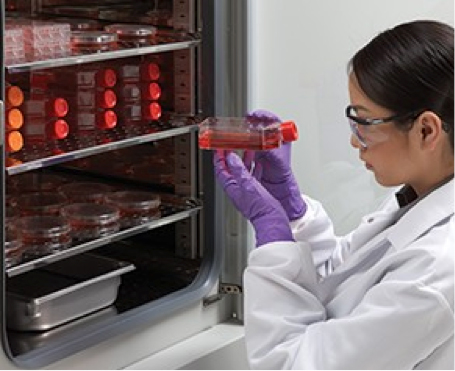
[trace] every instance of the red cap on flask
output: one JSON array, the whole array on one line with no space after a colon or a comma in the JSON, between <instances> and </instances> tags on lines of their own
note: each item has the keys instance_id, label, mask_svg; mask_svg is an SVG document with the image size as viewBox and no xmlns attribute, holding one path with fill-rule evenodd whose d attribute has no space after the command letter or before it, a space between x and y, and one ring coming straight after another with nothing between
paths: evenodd
<instances>
[{"instance_id":1,"label":"red cap on flask","mask_svg":"<svg viewBox=\"0 0 455 371\"><path fill-rule=\"evenodd\" d=\"M97 84L101 87L111 88L115 86L117 81L117 75L115 71L115 70L108 68L107 69L103 69L98 72L96 76L97 82Z\"/></svg>"},{"instance_id":2,"label":"red cap on flask","mask_svg":"<svg viewBox=\"0 0 455 371\"><path fill-rule=\"evenodd\" d=\"M97 115L97 124L98 128L103 129L110 129L114 128L117 124L117 116L115 112L111 110L107 110Z\"/></svg>"},{"instance_id":3,"label":"red cap on flask","mask_svg":"<svg viewBox=\"0 0 455 371\"><path fill-rule=\"evenodd\" d=\"M69 133L69 126L65 120L62 119L58 119L53 122L48 124L47 128L47 132L50 138L53 139L63 139L67 137Z\"/></svg>"},{"instance_id":4,"label":"red cap on flask","mask_svg":"<svg viewBox=\"0 0 455 371\"><path fill-rule=\"evenodd\" d=\"M19 109L15 108L10 108L12 109L7 110L5 114L6 121L5 124L5 128L8 130L16 130L21 128L24 122L23 114L22 113Z\"/></svg>"},{"instance_id":5,"label":"red cap on flask","mask_svg":"<svg viewBox=\"0 0 455 371\"><path fill-rule=\"evenodd\" d=\"M156 101L151 103L147 104L143 107L143 113L146 119L157 120L161 117L162 112L160 104L159 105Z\"/></svg>"},{"instance_id":6,"label":"red cap on flask","mask_svg":"<svg viewBox=\"0 0 455 371\"><path fill-rule=\"evenodd\" d=\"M6 87L5 92L6 101L6 105L10 107L17 107L21 105L23 103L24 99L24 95L22 89L17 86L11 85Z\"/></svg>"},{"instance_id":7,"label":"red cap on flask","mask_svg":"<svg viewBox=\"0 0 455 371\"><path fill-rule=\"evenodd\" d=\"M141 78L147 81L155 81L159 79L161 74L160 68L158 64L152 62L150 63L146 63L141 69Z\"/></svg>"},{"instance_id":8,"label":"red cap on flask","mask_svg":"<svg viewBox=\"0 0 455 371\"><path fill-rule=\"evenodd\" d=\"M97 101L98 105L102 108L113 108L116 106L117 100L117 96L114 91L110 89L107 89L102 92L99 93L97 97Z\"/></svg>"},{"instance_id":9,"label":"red cap on flask","mask_svg":"<svg viewBox=\"0 0 455 371\"><path fill-rule=\"evenodd\" d=\"M160 85L154 82L147 84L146 85L143 92L144 96L145 99L156 100L158 100L161 96L161 89Z\"/></svg>"},{"instance_id":10,"label":"red cap on flask","mask_svg":"<svg viewBox=\"0 0 455 371\"><path fill-rule=\"evenodd\" d=\"M55 98L50 101L48 105L48 114L51 116L59 117L63 117L67 115L69 108L67 101L63 98Z\"/></svg>"},{"instance_id":11,"label":"red cap on flask","mask_svg":"<svg viewBox=\"0 0 455 371\"><path fill-rule=\"evenodd\" d=\"M17 132L16 130L5 133L5 143L7 152L16 152L23 148L24 143L24 140L22 134L18 131Z\"/></svg>"},{"instance_id":12,"label":"red cap on flask","mask_svg":"<svg viewBox=\"0 0 455 371\"><path fill-rule=\"evenodd\" d=\"M294 121L285 121L281 123L281 130L284 143L285 142L290 142L294 141L298 139L298 132L297 127Z\"/></svg>"}]
</instances>

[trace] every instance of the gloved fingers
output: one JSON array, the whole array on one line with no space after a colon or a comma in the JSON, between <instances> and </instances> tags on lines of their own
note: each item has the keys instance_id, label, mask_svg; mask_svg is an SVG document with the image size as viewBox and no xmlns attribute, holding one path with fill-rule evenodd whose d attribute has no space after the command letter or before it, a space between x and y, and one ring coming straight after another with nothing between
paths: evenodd
<instances>
[{"instance_id":1,"label":"gloved fingers","mask_svg":"<svg viewBox=\"0 0 455 371\"><path fill-rule=\"evenodd\" d=\"M255 162L254 165L253 171L251 172L252 176L258 180L259 181L261 181L262 177L263 170L263 166L261 162Z\"/></svg>"},{"instance_id":2,"label":"gloved fingers","mask_svg":"<svg viewBox=\"0 0 455 371\"><path fill-rule=\"evenodd\" d=\"M246 118L249 122L254 123L262 123L269 124L279 121L277 122L281 121L278 116L271 112L266 110L260 109L258 109L246 114Z\"/></svg>"},{"instance_id":3,"label":"gloved fingers","mask_svg":"<svg viewBox=\"0 0 455 371\"><path fill-rule=\"evenodd\" d=\"M251 172L254 166L255 166L254 162L255 158L255 151L250 150L246 150L244 153L242 158L245 165L247 169Z\"/></svg>"},{"instance_id":4,"label":"gloved fingers","mask_svg":"<svg viewBox=\"0 0 455 371\"><path fill-rule=\"evenodd\" d=\"M226 162L226 154L223 150L218 150L214 152L213 160L215 172L215 176L222 185L224 189L225 185L225 184L229 183L232 179L232 175L230 174L228 166Z\"/></svg>"},{"instance_id":5,"label":"gloved fingers","mask_svg":"<svg viewBox=\"0 0 455 371\"><path fill-rule=\"evenodd\" d=\"M291 150L291 143L284 143L280 146L281 147L266 151L258 151L255 158L255 162L262 164L263 176L267 178L273 177L277 177L279 174L283 174L289 172L291 168L290 160Z\"/></svg>"},{"instance_id":6,"label":"gloved fingers","mask_svg":"<svg viewBox=\"0 0 455 371\"><path fill-rule=\"evenodd\" d=\"M239 156L235 153L231 151L223 151L217 150L214 155L214 159L215 173L216 177L222 185L226 191L227 187L236 186L243 184L251 180L252 178Z\"/></svg>"},{"instance_id":7,"label":"gloved fingers","mask_svg":"<svg viewBox=\"0 0 455 371\"><path fill-rule=\"evenodd\" d=\"M251 176L248 170L243 162L237 154L233 152L231 152L226 154L226 162L228 166L229 171L232 175L234 177L238 179L242 179L243 181L247 180L252 177Z\"/></svg>"},{"instance_id":8,"label":"gloved fingers","mask_svg":"<svg viewBox=\"0 0 455 371\"><path fill-rule=\"evenodd\" d=\"M216 149L214 152L213 159L213 163L216 171L219 171L224 170L227 168L226 164L225 155L225 151Z\"/></svg>"}]
</instances>

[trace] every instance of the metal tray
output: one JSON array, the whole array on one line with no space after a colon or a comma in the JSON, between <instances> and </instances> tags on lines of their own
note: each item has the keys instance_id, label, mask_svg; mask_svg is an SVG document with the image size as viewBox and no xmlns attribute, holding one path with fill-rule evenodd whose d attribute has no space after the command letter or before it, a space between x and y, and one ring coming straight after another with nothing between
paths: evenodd
<instances>
[{"instance_id":1,"label":"metal tray","mask_svg":"<svg viewBox=\"0 0 455 371\"><path fill-rule=\"evenodd\" d=\"M10 330L8 333L8 339L10 348L14 356L29 352L39 348L48 347L65 341L65 337L70 336L73 331L83 331L87 328L102 321L107 321L115 317L118 313L114 305L110 306L99 310L56 327L47 331L18 331Z\"/></svg>"},{"instance_id":2,"label":"metal tray","mask_svg":"<svg viewBox=\"0 0 455 371\"><path fill-rule=\"evenodd\" d=\"M7 327L12 330L23 331L45 331L110 305L115 301L121 281L121 275L135 269L133 264L103 257L93 254L81 254L35 270L8 279L6 286L6 313Z\"/></svg>"}]
</instances>

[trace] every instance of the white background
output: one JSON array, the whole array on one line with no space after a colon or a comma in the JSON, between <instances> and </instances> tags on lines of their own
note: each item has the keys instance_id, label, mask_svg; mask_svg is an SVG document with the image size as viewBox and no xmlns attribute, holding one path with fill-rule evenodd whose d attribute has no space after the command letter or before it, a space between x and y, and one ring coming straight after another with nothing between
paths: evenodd
<instances>
[{"instance_id":1,"label":"white background","mask_svg":"<svg viewBox=\"0 0 455 371\"><path fill-rule=\"evenodd\" d=\"M360 217L377 206L390 189L379 188L373 177L358 159L358 152L349 145L350 132L343 110L349 103L347 85L347 63L356 52L378 33L399 23L416 19L435 19L454 25L454 0L250 0L249 69L249 109L263 108L275 112L283 119L293 119L298 123L300 138L293 146L292 166L302 191L321 201L334 222L336 230L341 233L347 232L357 224Z\"/></svg>"}]
</instances>

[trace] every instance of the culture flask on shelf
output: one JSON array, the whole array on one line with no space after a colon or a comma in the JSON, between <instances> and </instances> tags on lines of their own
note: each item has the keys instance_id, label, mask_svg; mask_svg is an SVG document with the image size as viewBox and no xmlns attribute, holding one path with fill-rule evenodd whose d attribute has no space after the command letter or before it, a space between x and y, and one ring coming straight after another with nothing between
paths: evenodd
<instances>
[{"instance_id":1,"label":"culture flask on shelf","mask_svg":"<svg viewBox=\"0 0 455 371\"><path fill-rule=\"evenodd\" d=\"M140 125L145 122L158 120L161 116L162 112L161 106L158 101L161 96L161 87L154 79L160 78L160 71L158 65L152 62L148 62L140 64L136 64L128 62L119 66L119 83L116 87L119 103L117 110L122 124L126 126L135 125Z\"/></svg>"},{"instance_id":2,"label":"culture flask on shelf","mask_svg":"<svg viewBox=\"0 0 455 371\"><path fill-rule=\"evenodd\" d=\"M26 142L31 143L46 143L50 140L60 140L66 138L69 133L69 126L65 118L69 111L69 106L67 100L61 97L49 97L44 95L35 95L35 99L29 99L24 102L24 120L23 131Z\"/></svg>"},{"instance_id":3,"label":"culture flask on shelf","mask_svg":"<svg viewBox=\"0 0 455 371\"><path fill-rule=\"evenodd\" d=\"M277 122L273 123L251 122L243 118L223 117L209 117L199 124L199 147L202 149L220 149L243 150L268 150L277 148L285 142L291 142L297 140L298 134L296 125L293 121Z\"/></svg>"},{"instance_id":4,"label":"culture flask on shelf","mask_svg":"<svg viewBox=\"0 0 455 371\"><path fill-rule=\"evenodd\" d=\"M68 136L69 132L69 126L66 120L58 118L52 118L46 121L40 120L29 120L24 127L24 134L25 138L28 143L45 143L50 140L55 141L64 139Z\"/></svg>"},{"instance_id":5,"label":"culture flask on shelf","mask_svg":"<svg viewBox=\"0 0 455 371\"><path fill-rule=\"evenodd\" d=\"M70 90L74 91L74 89L94 89L101 90L114 87L117 82L117 74L115 70L110 68L105 68L97 64L90 64L85 66L81 66L77 68L68 68L68 67L57 69L53 74L50 85L58 90Z\"/></svg>"},{"instance_id":6,"label":"culture flask on shelf","mask_svg":"<svg viewBox=\"0 0 455 371\"><path fill-rule=\"evenodd\" d=\"M102 52L116 50L118 46L117 42L118 38L117 34L98 30L86 30L82 31L72 31L70 41L72 50L81 54Z\"/></svg>"}]
</instances>

